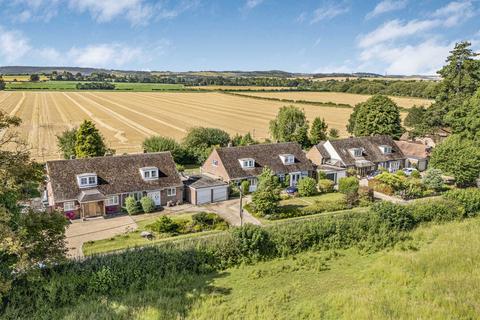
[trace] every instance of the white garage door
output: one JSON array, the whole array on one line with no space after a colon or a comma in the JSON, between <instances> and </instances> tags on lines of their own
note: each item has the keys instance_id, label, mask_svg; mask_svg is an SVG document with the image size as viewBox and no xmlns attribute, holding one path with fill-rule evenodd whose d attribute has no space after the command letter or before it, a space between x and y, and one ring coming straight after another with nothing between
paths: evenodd
<instances>
[{"instance_id":1,"label":"white garage door","mask_svg":"<svg viewBox=\"0 0 480 320\"><path fill-rule=\"evenodd\" d=\"M211 189L209 188L205 188L207 189L198 189L197 192L197 200L196 198L197 204L201 204L210 203L211 201Z\"/></svg>"},{"instance_id":2,"label":"white garage door","mask_svg":"<svg viewBox=\"0 0 480 320\"><path fill-rule=\"evenodd\" d=\"M218 187L213 189L213 200L214 202L227 200L227 187Z\"/></svg>"}]
</instances>

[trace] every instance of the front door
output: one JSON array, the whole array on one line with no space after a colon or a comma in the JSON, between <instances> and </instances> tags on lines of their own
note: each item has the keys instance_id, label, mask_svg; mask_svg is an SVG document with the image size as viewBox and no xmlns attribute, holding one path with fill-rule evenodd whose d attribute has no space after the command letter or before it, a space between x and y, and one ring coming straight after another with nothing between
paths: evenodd
<instances>
[{"instance_id":1,"label":"front door","mask_svg":"<svg viewBox=\"0 0 480 320\"><path fill-rule=\"evenodd\" d=\"M301 177L301 173L290 173L290 186L296 186L298 182Z\"/></svg>"},{"instance_id":2,"label":"front door","mask_svg":"<svg viewBox=\"0 0 480 320\"><path fill-rule=\"evenodd\" d=\"M90 203L85 203L83 204L83 208L84 218L90 217L99 216L103 214L103 205L101 205L101 202L88 202Z\"/></svg>"},{"instance_id":3,"label":"front door","mask_svg":"<svg viewBox=\"0 0 480 320\"><path fill-rule=\"evenodd\" d=\"M160 206L161 204L160 191L154 191L152 192L148 192L147 195L149 197L153 200L156 206Z\"/></svg>"}]
</instances>

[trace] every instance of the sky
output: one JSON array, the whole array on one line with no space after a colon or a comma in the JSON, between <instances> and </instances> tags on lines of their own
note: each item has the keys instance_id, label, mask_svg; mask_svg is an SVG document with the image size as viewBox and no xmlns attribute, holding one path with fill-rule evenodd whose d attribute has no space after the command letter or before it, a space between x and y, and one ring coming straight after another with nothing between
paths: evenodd
<instances>
[{"instance_id":1,"label":"sky","mask_svg":"<svg viewBox=\"0 0 480 320\"><path fill-rule=\"evenodd\" d=\"M457 41L470 40L474 49L480 51L480 0L336 0L147 0L0 0L0 65L59 66L97 67L110 69L159 71L242 70L280 70L292 72L319 73L342 72L372 72L381 74L428 75L435 74Z\"/></svg>"}]
</instances>

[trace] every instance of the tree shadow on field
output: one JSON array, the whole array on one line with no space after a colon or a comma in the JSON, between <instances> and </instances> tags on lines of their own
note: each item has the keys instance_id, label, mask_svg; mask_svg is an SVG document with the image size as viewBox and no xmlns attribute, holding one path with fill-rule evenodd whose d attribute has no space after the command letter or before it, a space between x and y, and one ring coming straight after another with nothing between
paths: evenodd
<instances>
[{"instance_id":1,"label":"tree shadow on field","mask_svg":"<svg viewBox=\"0 0 480 320\"><path fill-rule=\"evenodd\" d=\"M147 284L144 289L131 290L122 296L112 297L106 296L65 308L62 313L62 319L185 319L194 305L199 303L208 296L222 296L231 294L231 288L218 287L213 284L214 280L223 277L228 276L228 272L214 273L201 275L187 274L180 274L161 279L156 283Z\"/></svg>"}]
</instances>

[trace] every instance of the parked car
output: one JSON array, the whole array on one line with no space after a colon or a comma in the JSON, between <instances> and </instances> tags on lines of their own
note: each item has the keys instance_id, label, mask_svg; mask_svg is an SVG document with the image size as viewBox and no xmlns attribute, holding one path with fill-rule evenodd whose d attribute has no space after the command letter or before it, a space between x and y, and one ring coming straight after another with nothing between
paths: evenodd
<instances>
[{"instance_id":1,"label":"parked car","mask_svg":"<svg viewBox=\"0 0 480 320\"><path fill-rule=\"evenodd\" d=\"M378 170L375 171L371 172L367 177L368 180L370 180L374 178L382 172Z\"/></svg>"},{"instance_id":2,"label":"parked car","mask_svg":"<svg viewBox=\"0 0 480 320\"><path fill-rule=\"evenodd\" d=\"M415 171L417 171L417 169L409 167L410 168L403 168L402 171L408 176L409 176Z\"/></svg>"},{"instance_id":3,"label":"parked car","mask_svg":"<svg viewBox=\"0 0 480 320\"><path fill-rule=\"evenodd\" d=\"M290 186L291 187L287 187L285 190L285 192L289 195L295 195L297 193L298 189L296 187Z\"/></svg>"}]
</instances>

